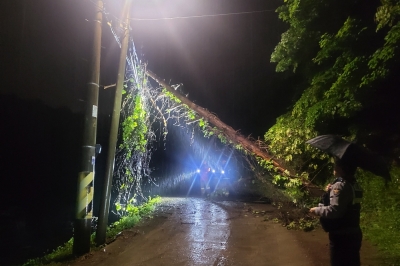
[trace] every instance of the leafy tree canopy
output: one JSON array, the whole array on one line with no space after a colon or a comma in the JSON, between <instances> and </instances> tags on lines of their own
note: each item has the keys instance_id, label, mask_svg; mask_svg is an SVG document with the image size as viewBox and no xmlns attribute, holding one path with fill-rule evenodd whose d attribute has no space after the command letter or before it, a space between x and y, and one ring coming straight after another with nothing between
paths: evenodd
<instances>
[{"instance_id":1,"label":"leafy tree canopy","mask_svg":"<svg viewBox=\"0 0 400 266\"><path fill-rule=\"evenodd\" d=\"M397 117L393 113L399 110L396 98L399 94L396 85L399 81L396 75L399 56L400 26L399 22L400 0L323 0L285 0L283 5L276 10L280 18L290 26L282 35L280 40L271 56L271 62L276 63L276 72L291 71L308 82L300 84L294 84L302 93L295 103L291 111L277 119L277 123L264 135L275 155L285 160L298 170L309 170L315 168L315 163L327 158L322 154L316 155L313 149L303 144L306 140L320 134L341 134L352 140L356 139L370 148L397 159L399 150L394 149L399 142L399 121L391 121ZM373 146L380 141L387 144Z\"/></svg>"}]
</instances>

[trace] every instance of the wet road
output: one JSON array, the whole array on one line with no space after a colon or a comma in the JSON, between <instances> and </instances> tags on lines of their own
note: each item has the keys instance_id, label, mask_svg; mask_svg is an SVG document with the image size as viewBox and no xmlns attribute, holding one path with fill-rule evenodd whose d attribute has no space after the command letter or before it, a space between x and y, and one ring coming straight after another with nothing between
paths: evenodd
<instances>
[{"instance_id":1,"label":"wet road","mask_svg":"<svg viewBox=\"0 0 400 266\"><path fill-rule=\"evenodd\" d=\"M96 265L224 265L225 258L222 252L227 250L227 242L230 235L230 224L227 212L222 208L217 205L203 199L189 198L164 198L162 203L158 208L156 217L138 229L134 229L132 233L135 237L126 236L126 240L131 239L135 241L122 241L128 246L122 247L120 241L113 243L106 248L104 253L110 255L114 255L118 252L118 257L108 256L113 258L101 259L95 262Z\"/></svg>"},{"instance_id":2,"label":"wet road","mask_svg":"<svg viewBox=\"0 0 400 266\"><path fill-rule=\"evenodd\" d=\"M187 199L167 199L160 210L169 215L168 221L163 225L164 231L168 239L165 243L166 247L165 252L160 253L159 257L165 265L212 265L217 261L223 261L224 259L221 255L222 251L226 250L230 232L228 216L226 211L220 207L210 202L200 199L191 198ZM152 255L158 257L156 253Z\"/></svg>"},{"instance_id":3,"label":"wet road","mask_svg":"<svg viewBox=\"0 0 400 266\"><path fill-rule=\"evenodd\" d=\"M216 263L222 263L225 259L221 252L227 250L227 243L230 233L230 223L228 219L228 215L226 211L220 207L210 202L198 199L185 200L181 207L182 213L181 224L188 225L183 232L187 235L183 238L187 245L182 245L177 248L177 254L181 254L185 259L182 260L190 265L212 265ZM171 243L172 247L175 243Z\"/></svg>"},{"instance_id":4,"label":"wet road","mask_svg":"<svg viewBox=\"0 0 400 266\"><path fill-rule=\"evenodd\" d=\"M308 233L291 231L270 220L266 214L273 212L275 208L268 204L248 204L240 202L214 202L197 198L164 198L153 218L132 229L125 232L114 242L105 248L69 265L210 265L248 265L297 266L328 265L327 246L321 246L319 242L326 242L326 235L312 236ZM301 242L302 234L307 234L314 240L307 242ZM317 256L314 251L314 246L318 251ZM264 215L254 215L258 212Z\"/></svg>"}]
</instances>

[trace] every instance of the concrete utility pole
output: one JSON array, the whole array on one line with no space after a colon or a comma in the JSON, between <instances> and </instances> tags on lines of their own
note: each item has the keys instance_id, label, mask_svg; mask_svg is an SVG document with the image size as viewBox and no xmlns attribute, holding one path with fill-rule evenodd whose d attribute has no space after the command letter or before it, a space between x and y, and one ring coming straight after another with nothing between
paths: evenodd
<instances>
[{"instance_id":1,"label":"concrete utility pole","mask_svg":"<svg viewBox=\"0 0 400 266\"><path fill-rule=\"evenodd\" d=\"M96 136L97 127L98 105L99 84L100 70L101 41L102 31L103 4L102 0L98 0L95 6L94 34L92 54L90 64L90 76L87 89L86 109L85 114L82 151L81 172L79 172L77 192L76 214L75 218L74 231L73 254L78 256L90 252L91 221L92 221L94 185L95 154Z\"/></svg>"},{"instance_id":2,"label":"concrete utility pole","mask_svg":"<svg viewBox=\"0 0 400 266\"><path fill-rule=\"evenodd\" d=\"M107 230L111 191L114 167L116 149L121 108L122 95L122 91L124 83L127 53L129 41L129 17L132 0L126 0L122 12L122 21L121 26L124 30L124 34L121 41L121 49L118 73L114 103L109 139L109 145L107 158L106 173L100 207L98 223L96 234L96 245L103 245L106 241L106 230Z\"/></svg>"}]
</instances>

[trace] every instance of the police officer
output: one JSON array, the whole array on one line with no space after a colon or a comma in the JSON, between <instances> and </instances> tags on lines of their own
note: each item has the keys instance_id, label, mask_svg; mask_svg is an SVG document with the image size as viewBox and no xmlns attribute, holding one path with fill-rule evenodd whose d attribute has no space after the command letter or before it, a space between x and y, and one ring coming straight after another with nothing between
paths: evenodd
<instances>
[{"instance_id":1,"label":"police officer","mask_svg":"<svg viewBox=\"0 0 400 266\"><path fill-rule=\"evenodd\" d=\"M203 196L207 195L211 192L210 191L209 177L211 169L208 164L207 162L204 162L201 167L200 170L200 177L201 195Z\"/></svg>"},{"instance_id":2,"label":"police officer","mask_svg":"<svg viewBox=\"0 0 400 266\"><path fill-rule=\"evenodd\" d=\"M349 161L335 159L334 174L336 179L331 184L327 186L327 191L324 202L310 209L310 213L320 216L320 222L325 231L329 232L330 261L332 266L360 266L360 251L362 239L362 233L359 225L360 219L360 203L362 196L362 191L360 187L357 183L354 176L357 167Z\"/></svg>"}]
</instances>

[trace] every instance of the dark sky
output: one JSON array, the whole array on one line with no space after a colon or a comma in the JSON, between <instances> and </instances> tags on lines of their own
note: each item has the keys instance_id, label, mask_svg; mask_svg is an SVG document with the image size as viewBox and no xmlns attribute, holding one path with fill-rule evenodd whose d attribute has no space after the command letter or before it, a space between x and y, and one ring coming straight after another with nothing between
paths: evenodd
<instances>
[{"instance_id":1,"label":"dark sky","mask_svg":"<svg viewBox=\"0 0 400 266\"><path fill-rule=\"evenodd\" d=\"M172 84L184 83L183 89L191 100L215 113L223 121L245 134L261 137L278 116L285 112L291 101L290 88L283 89L270 61L270 56L285 27L274 11L282 1L248 0L197 0L145 1L133 1L132 18L133 37L140 59L148 64L149 69ZM2 94L15 94L23 98L38 99L53 107L65 106L76 112L82 110L87 79L92 33L91 18L93 14L95 0L3 0L0 5L2 25L1 30L1 44ZM105 22L103 36L101 85L115 84L119 54L119 49ZM115 1L107 0L105 4L110 17L114 22L119 15L123 0ZM100 91L99 111L103 113L109 113L112 101L110 92ZM152 19L171 17L192 17L196 17L164 20L136 20L137 18ZM236 13L251 12L244 14L212 16L208 15Z\"/></svg>"}]
</instances>

